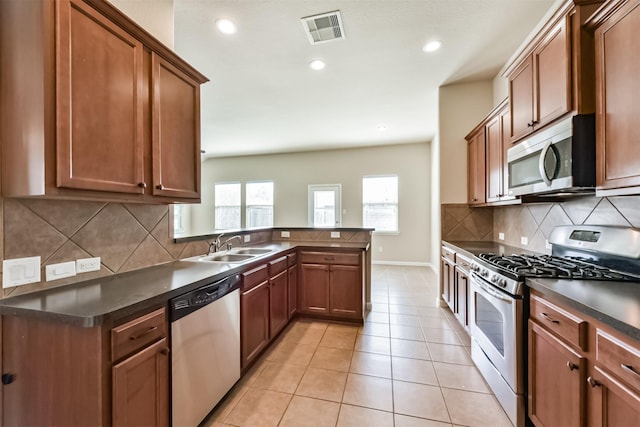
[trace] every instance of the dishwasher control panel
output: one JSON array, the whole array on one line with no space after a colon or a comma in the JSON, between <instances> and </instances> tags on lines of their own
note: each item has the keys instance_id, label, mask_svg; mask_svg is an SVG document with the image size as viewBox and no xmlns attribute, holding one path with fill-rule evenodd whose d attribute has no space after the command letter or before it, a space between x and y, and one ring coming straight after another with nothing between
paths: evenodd
<instances>
[{"instance_id":1,"label":"dishwasher control panel","mask_svg":"<svg viewBox=\"0 0 640 427\"><path fill-rule=\"evenodd\" d=\"M169 301L170 321L173 322L186 315L223 297L238 288L241 280L239 273L203 286Z\"/></svg>"}]
</instances>

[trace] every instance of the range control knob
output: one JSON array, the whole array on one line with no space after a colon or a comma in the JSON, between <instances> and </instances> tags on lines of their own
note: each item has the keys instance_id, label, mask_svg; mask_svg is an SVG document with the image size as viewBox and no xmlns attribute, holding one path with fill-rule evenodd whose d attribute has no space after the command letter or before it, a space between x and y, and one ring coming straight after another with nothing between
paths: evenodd
<instances>
[{"instance_id":1,"label":"range control knob","mask_svg":"<svg viewBox=\"0 0 640 427\"><path fill-rule=\"evenodd\" d=\"M492 274L490 281L493 283L497 283L498 281L498 277L495 273L493 276Z\"/></svg>"},{"instance_id":2,"label":"range control knob","mask_svg":"<svg viewBox=\"0 0 640 427\"><path fill-rule=\"evenodd\" d=\"M507 282L506 279L502 278L503 279L498 280L497 285L503 288L505 288L507 286Z\"/></svg>"},{"instance_id":3,"label":"range control knob","mask_svg":"<svg viewBox=\"0 0 640 427\"><path fill-rule=\"evenodd\" d=\"M490 273L486 270L482 270L480 274L481 276L486 278L489 274Z\"/></svg>"}]
</instances>

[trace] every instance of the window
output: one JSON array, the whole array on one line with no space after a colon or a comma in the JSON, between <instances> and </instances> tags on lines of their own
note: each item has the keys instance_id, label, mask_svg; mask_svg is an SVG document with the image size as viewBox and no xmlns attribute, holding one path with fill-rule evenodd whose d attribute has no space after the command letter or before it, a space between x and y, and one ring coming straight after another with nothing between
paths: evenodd
<instances>
[{"instance_id":1,"label":"window","mask_svg":"<svg viewBox=\"0 0 640 427\"><path fill-rule=\"evenodd\" d=\"M250 182L246 184L246 228L265 227L269 227L273 226L273 214L274 186L272 181L266 181L262 182Z\"/></svg>"},{"instance_id":2,"label":"window","mask_svg":"<svg viewBox=\"0 0 640 427\"><path fill-rule=\"evenodd\" d=\"M395 176L385 176L363 177L363 226L373 228L379 232L398 232L398 178Z\"/></svg>"},{"instance_id":3,"label":"window","mask_svg":"<svg viewBox=\"0 0 640 427\"><path fill-rule=\"evenodd\" d=\"M176 234L185 233L184 214L184 205L174 204L173 207L174 218L173 222L174 224L174 233Z\"/></svg>"},{"instance_id":4,"label":"window","mask_svg":"<svg viewBox=\"0 0 640 427\"><path fill-rule=\"evenodd\" d=\"M223 183L221 184L215 184L215 228L219 230L228 229L241 229L241 183Z\"/></svg>"},{"instance_id":5,"label":"window","mask_svg":"<svg viewBox=\"0 0 640 427\"><path fill-rule=\"evenodd\" d=\"M341 221L341 209L340 205L341 201L341 184L334 185L309 185L308 190L308 210L309 214L308 221L309 226L314 227L340 227Z\"/></svg>"}]
</instances>

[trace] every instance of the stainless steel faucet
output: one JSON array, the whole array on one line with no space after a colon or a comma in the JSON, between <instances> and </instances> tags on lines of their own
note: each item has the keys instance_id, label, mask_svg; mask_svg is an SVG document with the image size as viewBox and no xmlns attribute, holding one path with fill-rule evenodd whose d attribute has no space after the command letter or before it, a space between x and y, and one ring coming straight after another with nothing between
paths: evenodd
<instances>
[{"instance_id":1,"label":"stainless steel faucet","mask_svg":"<svg viewBox=\"0 0 640 427\"><path fill-rule=\"evenodd\" d=\"M222 245L227 245L226 246L227 250L229 250L232 248L232 244L230 242L235 239L239 239L238 240L240 243L242 240L242 236L238 235L236 235L227 239L223 244L219 246L217 246L218 251Z\"/></svg>"}]
</instances>

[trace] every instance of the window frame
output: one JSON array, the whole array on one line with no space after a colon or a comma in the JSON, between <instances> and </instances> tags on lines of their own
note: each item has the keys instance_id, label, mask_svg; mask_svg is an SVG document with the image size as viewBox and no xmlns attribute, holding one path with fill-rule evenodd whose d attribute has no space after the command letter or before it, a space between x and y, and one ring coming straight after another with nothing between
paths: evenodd
<instances>
[{"instance_id":1,"label":"window frame","mask_svg":"<svg viewBox=\"0 0 640 427\"><path fill-rule=\"evenodd\" d=\"M400 214L399 202L400 196L400 182L398 174L382 174L378 175L366 175L362 177L362 227L371 227L366 225L365 224L365 205L395 205L395 223L396 227L395 230L378 230L374 229L374 234L387 235L400 235L400 220L399 222ZM364 191L365 179L374 179L375 178L396 178L396 199L395 203L367 203L364 199L365 196Z\"/></svg>"},{"instance_id":2,"label":"window frame","mask_svg":"<svg viewBox=\"0 0 640 427\"><path fill-rule=\"evenodd\" d=\"M226 182L214 182L214 228L216 230L236 230L242 228L242 182L238 181L228 181ZM216 196L216 188L220 185L230 185L232 184L236 184L240 187L239 205L222 205L218 205L218 199ZM220 228L218 224L218 207L237 207L239 208L239 227L235 228Z\"/></svg>"},{"instance_id":3,"label":"window frame","mask_svg":"<svg viewBox=\"0 0 640 427\"><path fill-rule=\"evenodd\" d=\"M244 200L244 218L245 228L249 229L254 228L262 228L273 227L275 222L275 182L272 180L258 180L254 181L248 181L244 182L244 192L245 192L243 200ZM249 205L247 198L248 198L248 192L247 187L251 184L259 184L262 183L271 183L272 190L271 197L272 201L271 205ZM271 225L267 225L251 226L248 224L249 220L249 206L271 206Z\"/></svg>"}]
</instances>

